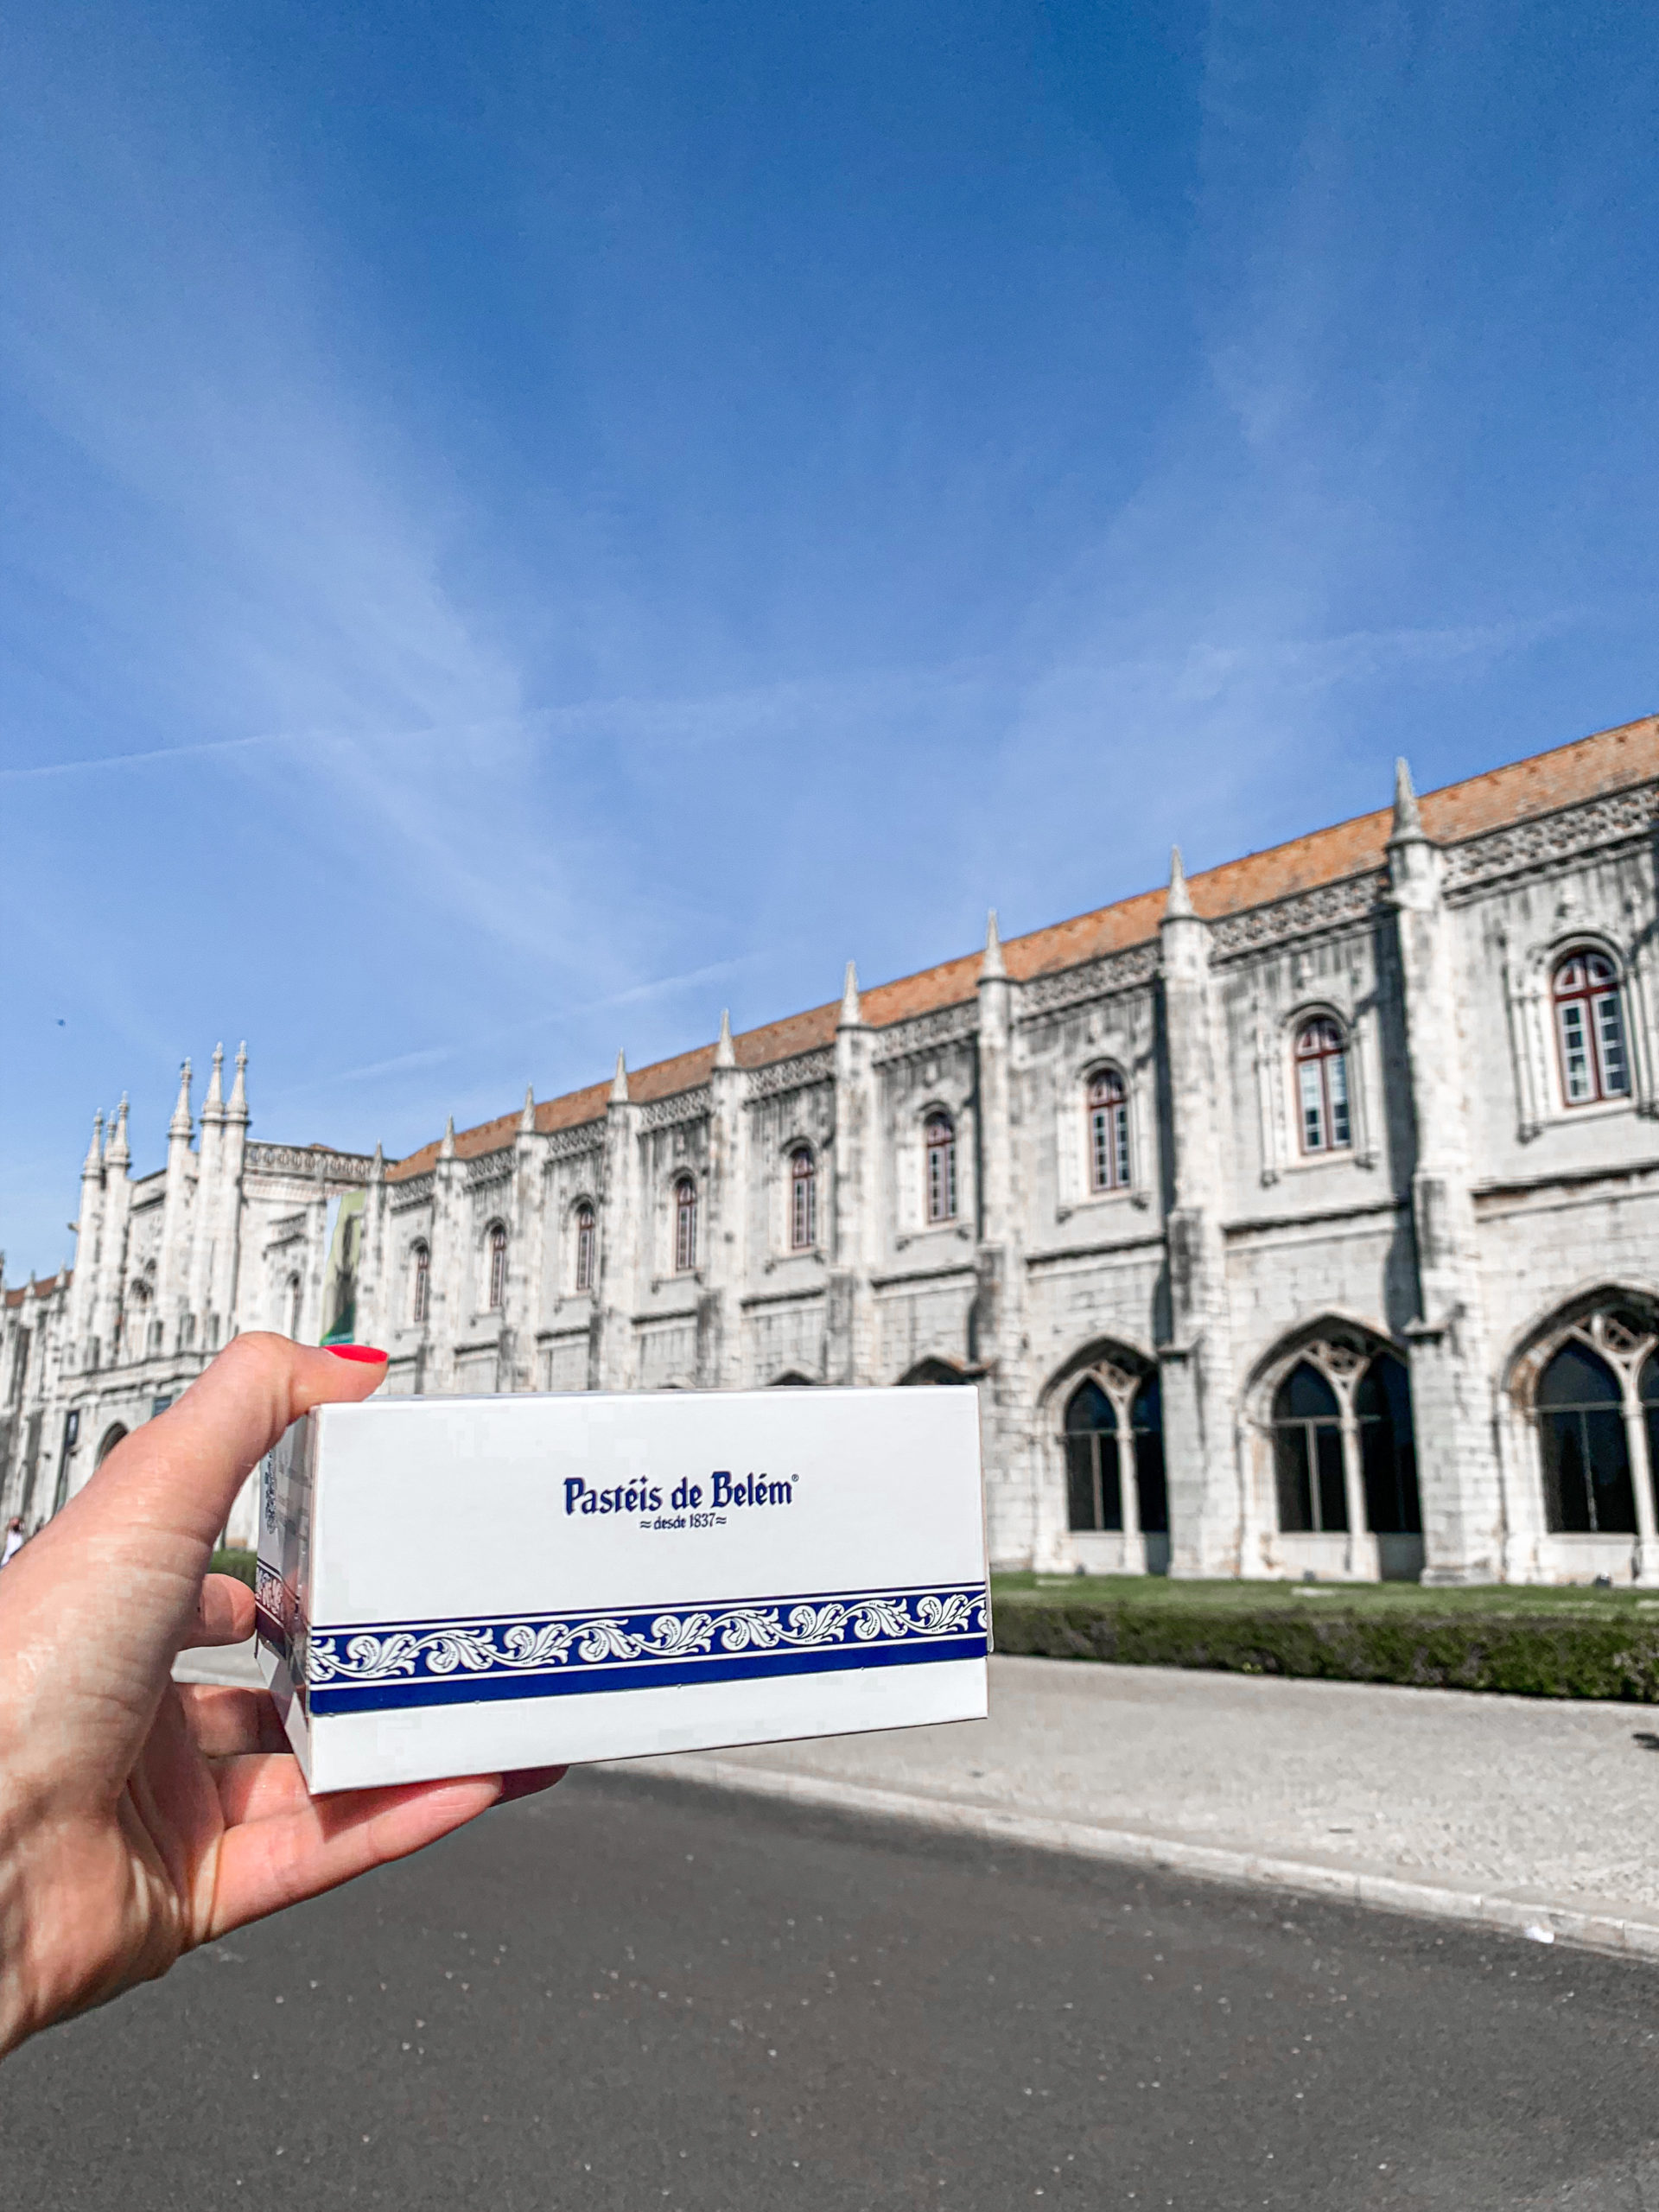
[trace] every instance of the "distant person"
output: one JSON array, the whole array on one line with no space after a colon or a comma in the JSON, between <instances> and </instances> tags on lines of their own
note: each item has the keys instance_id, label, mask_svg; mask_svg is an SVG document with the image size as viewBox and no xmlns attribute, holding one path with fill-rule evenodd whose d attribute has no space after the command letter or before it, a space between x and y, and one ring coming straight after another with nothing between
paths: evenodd
<instances>
[{"instance_id":1,"label":"distant person","mask_svg":"<svg viewBox=\"0 0 1659 2212\"><path fill-rule=\"evenodd\" d=\"M309 1349L269 1333L235 1338L170 1408L123 1440L29 1544L0 1587L0 1886L5 1939L0 1945L0 2056L36 2031L165 1973L185 1952L431 1843L499 1802L548 1786L559 1769L309 1796L268 1695L240 1688L175 1686L170 1669L181 1649L241 1643L253 1630L253 1593L234 1577L207 1573L209 1558L244 1480L296 1417L321 1402L365 1399L386 1375L385 1354L363 1346ZM17 1517L7 1527L3 1558L12 1560L22 1538Z\"/></svg>"},{"instance_id":2,"label":"distant person","mask_svg":"<svg viewBox=\"0 0 1659 2212\"><path fill-rule=\"evenodd\" d=\"M6 1524L3 1548L0 1552L0 1567L9 1563L24 1544L23 1525L21 1516L13 1516Z\"/></svg>"}]
</instances>

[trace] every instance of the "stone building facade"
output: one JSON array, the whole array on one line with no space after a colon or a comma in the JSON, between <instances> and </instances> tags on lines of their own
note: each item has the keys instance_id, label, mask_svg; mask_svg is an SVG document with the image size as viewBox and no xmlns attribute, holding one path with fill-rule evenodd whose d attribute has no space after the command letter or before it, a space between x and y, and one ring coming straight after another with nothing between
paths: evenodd
<instances>
[{"instance_id":1,"label":"stone building facade","mask_svg":"<svg viewBox=\"0 0 1659 2212\"><path fill-rule=\"evenodd\" d=\"M442 1139L401 1161L252 1141L242 1054L226 1099L218 1053L196 1132L187 1066L162 1169L132 1177L124 1107L95 1133L83 1166L75 1268L4 1294L0 1509L36 1522L73 1491L112 1440L171 1398L237 1329L351 1333L388 1348L394 1393L957 1382L980 1391L993 1557L1001 1563L1205 1576L1659 1583L1659 719L1646 719L1416 799L1402 765L1392 807L1192 878L1045 930L925 971L814 1009L613 1080Z\"/></svg>"}]
</instances>

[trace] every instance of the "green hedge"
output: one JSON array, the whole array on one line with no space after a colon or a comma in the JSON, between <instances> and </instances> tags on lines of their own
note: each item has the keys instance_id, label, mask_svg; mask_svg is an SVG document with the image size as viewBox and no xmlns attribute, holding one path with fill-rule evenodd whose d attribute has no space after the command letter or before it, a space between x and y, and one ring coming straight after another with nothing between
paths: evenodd
<instances>
[{"instance_id":1,"label":"green hedge","mask_svg":"<svg viewBox=\"0 0 1659 2212\"><path fill-rule=\"evenodd\" d=\"M1319 1679L1387 1683L1540 1696L1659 1702L1659 1616L1637 1617L1625 1608L1573 1614L1435 1611L1370 1613L1268 1601L1248 1611L1181 1603L1163 1594L1156 1603L1085 1601L1007 1593L995 1602L995 1642L1001 1653Z\"/></svg>"},{"instance_id":2,"label":"green hedge","mask_svg":"<svg viewBox=\"0 0 1659 2212\"><path fill-rule=\"evenodd\" d=\"M257 1553L251 1549L223 1548L214 1551L210 1561L209 1571L234 1576L251 1588L255 1587Z\"/></svg>"}]
</instances>

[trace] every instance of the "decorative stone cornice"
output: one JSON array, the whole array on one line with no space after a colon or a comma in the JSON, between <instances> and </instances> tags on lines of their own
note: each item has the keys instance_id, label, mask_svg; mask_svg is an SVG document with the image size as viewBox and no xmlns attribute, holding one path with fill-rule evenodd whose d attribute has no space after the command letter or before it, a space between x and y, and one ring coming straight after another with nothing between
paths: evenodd
<instances>
[{"instance_id":1,"label":"decorative stone cornice","mask_svg":"<svg viewBox=\"0 0 1659 2212\"><path fill-rule=\"evenodd\" d=\"M976 1033L980 1021L977 1000L913 1017L877 1032L871 1053L872 1064L879 1065L958 1043Z\"/></svg>"},{"instance_id":2,"label":"decorative stone cornice","mask_svg":"<svg viewBox=\"0 0 1659 2212\"><path fill-rule=\"evenodd\" d=\"M551 1133L541 1140L545 1158L550 1162L602 1152L605 1140L605 1124L601 1122L593 1122Z\"/></svg>"},{"instance_id":3,"label":"decorative stone cornice","mask_svg":"<svg viewBox=\"0 0 1659 2212\"><path fill-rule=\"evenodd\" d=\"M706 1086L651 1102L641 1109L641 1125L646 1131L707 1119L711 1110L711 1093Z\"/></svg>"},{"instance_id":4,"label":"decorative stone cornice","mask_svg":"<svg viewBox=\"0 0 1659 2212\"><path fill-rule=\"evenodd\" d=\"M1443 848L1443 880L1448 892L1467 892L1508 877L1545 872L1561 861L1649 836L1659 817L1659 785L1649 784L1597 798Z\"/></svg>"},{"instance_id":5,"label":"decorative stone cornice","mask_svg":"<svg viewBox=\"0 0 1659 2212\"><path fill-rule=\"evenodd\" d=\"M1218 919L1211 925L1211 952L1217 959L1241 955L1294 938L1312 936L1369 918L1375 912L1386 884L1386 872L1375 869Z\"/></svg>"},{"instance_id":6,"label":"decorative stone cornice","mask_svg":"<svg viewBox=\"0 0 1659 2212\"><path fill-rule=\"evenodd\" d=\"M515 1147L509 1146L491 1153L469 1159L465 1162L464 1180L466 1189L474 1189L506 1179L513 1173L516 1162Z\"/></svg>"},{"instance_id":7,"label":"decorative stone cornice","mask_svg":"<svg viewBox=\"0 0 1659 2212\"><path fill-rule=\"evenodd\" d=\"M332 1186L354 1187L370 1181L374 1164L372 1155L350 1155L321 1148L299 1147L251 1141L247 1147L245 1166L251 1173L320 1181Z\"/></svg>"},{"instance_id":8,"label":"decorative stone cornice","mask_svg":"<svg viewBox=\"0 0 1659 2212\"><path fill-rule=\"evenodd\" d=\"M755 1101L834 1081L835 1058L833 1048L825 1047L753 1069L748 1073L747 1088L748 1099Z\"/></svg>"},{"instance_id":9,"label":"decorative stone cornice","mask_svg":"<svg viewBox=\"0 0 1659 2212\"><path fill-rule=\"evenodd\" d=\"M434 1171L429 1170L390 1186L388 1203L391 1211L400 1213L432 1201L435 1189L435 1176Z\"/></svg>"},{"instance_id":10,"label":"decorative stone cornice","mask_svg":"<svg viewBox=\"0 0 1659 2212\"><path fill-rule=\"evenodd\" d=\"M1035 979L1020 987L1018 1003L1023 1019L1042 1016L1087 1001L1148 985L1159 972L1160 955L1157 943L1149 942Z\"/></svg>"}]
</instances>

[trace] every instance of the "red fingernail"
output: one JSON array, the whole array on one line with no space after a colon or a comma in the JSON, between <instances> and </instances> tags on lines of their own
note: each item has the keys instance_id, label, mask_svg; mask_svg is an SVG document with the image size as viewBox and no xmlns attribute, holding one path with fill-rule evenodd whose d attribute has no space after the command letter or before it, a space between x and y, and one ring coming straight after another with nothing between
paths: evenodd
<instances>
[{"instance_id":1,"label":"red fingernail","mask_svg":"<svg viewBox=\"0 0 1659 2212\"><path fill-rule=\"evenodd\" d=\"M335 1356L344 1359L369 1363L382 1363L387 1360L388 1355L385 1351L367 1345L354 1344L338 1344L329 1345L325 1348Z\"/></svg>"}]
</instances>

